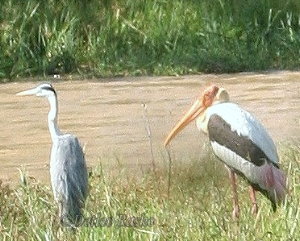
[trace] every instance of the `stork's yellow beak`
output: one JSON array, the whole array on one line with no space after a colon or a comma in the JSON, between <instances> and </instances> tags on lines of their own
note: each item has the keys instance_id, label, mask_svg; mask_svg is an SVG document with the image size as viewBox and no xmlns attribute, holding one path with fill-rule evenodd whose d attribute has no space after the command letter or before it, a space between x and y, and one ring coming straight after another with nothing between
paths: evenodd
<instances>
[{"instance_id":1,"label":"stork's yellow beak","mask_svg":"<svg viewBox=\"0 0 300 241\"><path fill-rule=\"evenodd\" d=\"M191 107L186 113L183 117L176 125L172 130L166 139L163 146L167 146L174 137L192 121L198 117L201 114L210 106L211 106L219 90L218 86L212 85L206 89L205 90L201 98L198 98Z\"/></svg>"},{"instance_id":2,"label":"stork's yellow beak","mask_svg":"<svg viewBox=\"0 0 300 241\"><path fill-rule=\"evenodd\" d=\"M164 146L167 146L174 137L183 129L192 121L200 115L206 108L205 105L204 107L200 101L201 100L196 100L189 110L186 113L183 117L176 125L171 131L164 143Z\"/></svg>"}]
</instances>

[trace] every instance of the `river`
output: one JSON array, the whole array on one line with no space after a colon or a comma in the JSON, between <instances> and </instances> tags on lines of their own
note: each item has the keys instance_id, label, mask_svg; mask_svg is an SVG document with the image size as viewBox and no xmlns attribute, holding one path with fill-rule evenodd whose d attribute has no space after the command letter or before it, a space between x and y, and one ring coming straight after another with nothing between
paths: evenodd
<instances>
[{"instance_id":1,"label":"river","mask_svg":"<svg viewBox=\"0 0 300 241\"><path fill-rule=\"evenodd\" d=\"M80 141L85 147L86 158L89 167L97 166L100 162L109 169L114 168L116 163L134 171L137 168L150 166L151 156L149 141L146 129L148 120L152 133L153 151L155 160L161 162L164 158L163 140L174 125L195 99L207 83L214 83L227 89L233 102L237 103L260 119L277 143L296 140L300 134L300 72L278 71L274 72L210 75L198 75L174 77L130 77L110 79L71 80L57 79L50 79L58 94L59 104L59 126L62 131L72 133L79 137ZM47 124L48 103L45 99L31 96L15 96L17 92L35 87L39 82L31 80L25 80L17 83L0 84L1 117L0 122L0 178L5 182L13 183L19 180L19 169L23 169L36 179L47 183L49 179L49 154L51 146L51 141ZM172 151L178 158L187 159L196 157L200 154L207 139L204 135L196 131L196 127L192 124L179 134L172 143ZM145 113L143 103L147 109Z\"/></svg>"}]
</instances>

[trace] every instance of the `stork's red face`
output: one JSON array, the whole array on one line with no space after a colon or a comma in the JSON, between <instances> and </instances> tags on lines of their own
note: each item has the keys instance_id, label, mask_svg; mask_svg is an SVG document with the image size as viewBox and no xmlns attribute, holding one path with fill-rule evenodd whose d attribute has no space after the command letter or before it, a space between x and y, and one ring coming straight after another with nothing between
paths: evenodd
<instances>
[{"instance_id":1,"label":"stork's red face","mask_svg":"<svg viewBox=\"0 0 300 241\"><path fill-rule=\"evenodd\" d=\"M192 121L198 117L201 114L210 106L211 106L214 100L214 99L218 92L219 88L215 85L211 85L211 86L205 89L202 95L198 98L197 99L191 107L186 113L183 117L176 125L172 130L166 139L164 143L166 147L174 137Z\"/></svg>"}]
</instances>

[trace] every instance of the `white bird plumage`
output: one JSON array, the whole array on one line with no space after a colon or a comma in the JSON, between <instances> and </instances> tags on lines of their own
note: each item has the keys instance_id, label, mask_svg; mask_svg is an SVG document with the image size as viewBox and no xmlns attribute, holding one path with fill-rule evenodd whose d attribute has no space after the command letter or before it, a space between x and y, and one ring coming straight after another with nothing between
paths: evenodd
<instances>
[{"instance_id":1,"label":"white bird plumage","mask_svg":"<svg viewBox=\"0 0 300 241\"><path fill-rule=\"evenodd\" d=\"M244 177L250 184L250 197L253 205L252 212L256 215L258 208L255 195L257 190L263 193L272 203L273 209L276 210L276 204L280 203L284 200L286 193L286 179L284 174L279 168L279 159L276 147L271 137L259 121L252 115L235 104L229 101L229 95L225 89L212 85L203 91L205 92L194 103L179 122L175 126L165 140L165 146L186 126L192 121L196 119L197 128L208 134L212 148L216 156L228 167L233 191L233 200L234 206L233 215L235 218L239 216L239 206L238 202L235 173Z\"/></svg>"},{"instance_id":2,"label":"white bird plumage","mask_svg":"<svg viewBox=\"0 0 300 241\"><path fill-rule=\"evenodd\" d=\"M240 137L248 139L262 151L266 157L262 165L257 165L253 163L250 157L246 159L239 155L229 148L215 141L211 140L212 148L217 157L218 157L229 167L241 174L252 184L265 193L268 198L272 201L274 209L278 200L282 200L285 187L281 172L278 168L279 163L279 159L276 146L264 127L262 125L255 117L245 110L239 107L237 104L228 102L224 103L220 103L210 106L205 113L205 118L210 119L212 115L217 115L230 125L232 132L236 132ZM272 173L269 175L266 173Z\"/></svg>"},{"instance_id":3,"label":"white bird plumage","mask_svg":"<svg viewBox=\"0 0 300 241\"><path fill-rule=\"evenodd\" d=\"M247 111L239 107L236 103L227 102L225 103L220 103L212 106L207 109L206 114L206 118L208 119L214 114L216 114L222 118L225 122L230 123L231 129L232 131L236 131L238 135L242 136L247 137L261 149L268 157L274 164L278 164L279 160L276 147L272 139L266 130L258 120L252 115Z\"/></svg>"}]
</instances>

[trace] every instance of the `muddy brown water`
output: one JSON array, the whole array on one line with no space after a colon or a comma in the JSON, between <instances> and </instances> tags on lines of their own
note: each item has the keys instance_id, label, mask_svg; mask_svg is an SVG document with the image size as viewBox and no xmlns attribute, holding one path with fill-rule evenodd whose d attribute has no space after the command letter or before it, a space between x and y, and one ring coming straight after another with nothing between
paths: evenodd
<instances>
[{"instance_id":1,"label":"muddy brown water","mask_svg":"<svg viewBox=\"0 0 300 241\"><path fill-rule=\"evenodd\" d=\"M228 90L232 100L255 115L267 128L276 143L298 139L300 132L300 72L273 72L269 73L254 73L211 75L200 75L176 77L152 77L120 78L108 80L63 81L63 79L52 81L57 91L59 100L59 126L62 131L72 133L78 136L85 149L88 166L93 167L101 162L109 168L117 158L125 167L131 168L133 172L141 166L150 167L151 156L144 115L143 102L147 107L147 114L152 132L153 149L155 160L160 161L164 159L163 140L176 122L199 94L202 88L208 83L215 83L224 87ZM0 178L6 182L14 183L19 180L19 169L25 169L29 175L43 182L49 182L49 154L51 142L47 124L48 103L45 99L33 96L15 96L16 93L36 86L38 82L28 82L1 84L0 89L1 116L0 121ZM203 143L207 143L207 138L196 130L195 124L190 124L172 143L172 151L180 158L188 158L197 156L202 152Z\"/></svg>"}]
</instances>

